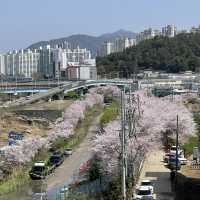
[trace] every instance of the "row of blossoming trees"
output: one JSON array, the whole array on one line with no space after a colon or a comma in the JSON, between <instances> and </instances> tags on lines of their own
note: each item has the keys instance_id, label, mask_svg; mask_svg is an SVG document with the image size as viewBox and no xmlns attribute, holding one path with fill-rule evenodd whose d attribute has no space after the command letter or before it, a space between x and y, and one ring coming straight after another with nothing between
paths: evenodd
<instances>
[{"instance_id":1,"label":"row of blossoming trees","mask_svg":"<svg viewBox=\"0 0 200 200\"><path fill-rule=\"evenodd\" d=\"M130 138L127 143L127 158L131 159L134 163L135 158L142 153L160 147L163 135L166 131L172 134L176 132L176 122L177 114L179 117L179 128L180 140L183 141L190 135L195 133L195 124L193 120L193 116L191 112L184 106L184 101L187 97L180 96L175 98L173 101L168 97L160 98L152 96L148 96L145 91L138 91L133 94L139 101L137 102L138 106L133 106L133 109L137 109L135 113L136 132L134 137ZM111 174L115 174L119 172L120 162L119 162L121 146L119 134L121 127L120 119L108 123L104 128L104 131L100 134L96 136L93 142L93 150L99 157L102 161L104 170L104 172Z\"/></svg>"},{"instance_id":2,"label":"row of blossoming trees","mask_svg":"<svg viewBox=\"0 0 200 200\"><path fill-rule=\"evenodd\" d=\"M84 100L77 100L66 109L64 113L64 117L62 121L57 121L54 127L47 135L42 137L40 136L30 137L18 142L17 145L11 146L6 146L1 149L4 153L5 159L8 161L13 161L18 164L23 164L32 160L39 151L44 148L46 149L50 148L51 144L59 138L68 138L74 134L74 130L77 125L80 121L84 119L87 110L97 104L103 104L104 96L115 93L116 89L115 87L110 86L108 87L101 87L90 89L88 94L86 94Z\"/></svg>"}]
</instances>

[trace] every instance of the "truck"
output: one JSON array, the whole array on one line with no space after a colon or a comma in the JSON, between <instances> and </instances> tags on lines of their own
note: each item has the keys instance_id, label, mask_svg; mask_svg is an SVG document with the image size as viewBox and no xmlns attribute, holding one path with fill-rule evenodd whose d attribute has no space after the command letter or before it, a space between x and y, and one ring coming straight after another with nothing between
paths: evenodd
<instances>
[{"instance_id":1,"label":"truck","mask_svg":"<svg viewBox=\"0 0 200 200\"><path fill-rule=\"evenodd\" d=\"M8 133L8 142L9 146L16 145L17 141L23 140L24 138L24 134L19 132L11 131Z\"/></svg>"},{"instance_id":2,"label":"truck","mask_svg":"<svg viewBox=\"0 0 200 200\"><path fill-rule=\"evenodd\" d=\"M34 180L45 179L47 175L51 174L54 170L55 169L55 165L50 166L48 165L44 162L42 161L41 161L34 163L34 165L32 167L32 168L29 173L30 178Z\"/></svg>"}]
</instances>

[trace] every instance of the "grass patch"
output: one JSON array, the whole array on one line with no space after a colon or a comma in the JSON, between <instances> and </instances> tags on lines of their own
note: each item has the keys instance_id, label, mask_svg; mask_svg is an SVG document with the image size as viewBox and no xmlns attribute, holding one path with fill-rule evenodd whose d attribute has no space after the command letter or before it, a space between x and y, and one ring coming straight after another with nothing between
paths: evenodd
<instances>
[{"instance_id":1,"label":"grass patch","mask_svg":"<svg viewBox=\"0 0 200 200\"><path fill-rule=\"evenodd\" d=\"M183 146L183 147L185 151L186 156L188 156L192 154L193 154L193 148L198 146L198 137L200 137L200 114L195 114L194 116L194 120L196 123L196 134L195 136L191 136L188 140Z\"/></svg>"},{"instance_id":2,"label":"grass patch","mask_svg":"<svg viewBox=\"0 0 200 200\"><path fill-rule=\"evenodd\" d=\"M28 171L26 167L22 167L20 168L14 169L13 173L8 177L6 181L2 182L0 185L0 195L6 194L17 190L19 187L23 185L28 184L30 180L28 175Z\"/></svg>"},{"instance_id":3,"label":"grass patch","mask_svg":"<svg viewBox=\"0 0 200 200\"><path fill-rule=\"evenodd\" d=\"M37 161L48 160L51 154L51 152L43 150L42 149L35 157L32 162L29 163L25 166L20 168L16 168L10 176L4 181L0 183L0 195L2 195L15 191L19 188L26 184L29 184L31 180L28 173L34 162ZM80 122L75 130L75 135L70 138L66 139L59 139L51 146L56 150L62 150L66 148L74 148L80 144L87 135L92 122L94 118L101 114L103 108L101 105L97 105L87 111L85 117L85 119Z\"/></svg>"},{"instance_id":4,"label":"grass patch","mask_svg":"<svg viewBox=\"0 0 200 200\"><path fill-rule=\"evenodd\" d=\"M105 108L100 120L100 124L103 126L111 121L115 120L119 114L119 107L120 105L118 101L113 101L109 106L105 107Z\"/></svg>"},{"instance_id":5,"label":"grass patch","mask_svg":"<svg viewBox=\"0 0 200 200\"><path fill-rule=\"evenodd\" d=\"M193 152L193 147L197 146L198 144L198 137L196 136L192 136L188 139L187 143L184 144L183 147L184 150L186 155L187 156L191 155Z\"/></svg>"}]
</instances>

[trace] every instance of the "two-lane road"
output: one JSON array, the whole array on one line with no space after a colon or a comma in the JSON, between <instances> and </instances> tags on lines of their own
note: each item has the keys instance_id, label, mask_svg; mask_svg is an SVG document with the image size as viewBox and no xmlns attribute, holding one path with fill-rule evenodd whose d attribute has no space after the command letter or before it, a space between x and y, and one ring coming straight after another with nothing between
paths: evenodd
<instances>
[{"instance_id":1,"label":"two-lane road","mask_svg":"<svg viewBox=\"0 0 200 200\"><path fill-rule=\"evenodd\" d=\"M154 190L157 198L155 199L158 200L173 200L173 194L171 189L170 174L170 170L165 167L163 161L163 151L159 150L157 151L152 152L148 155L147 156L142 169L139 181L139 185L143 179L147 179L152 180L154 186Z\"/></svg>"}]
</instances>

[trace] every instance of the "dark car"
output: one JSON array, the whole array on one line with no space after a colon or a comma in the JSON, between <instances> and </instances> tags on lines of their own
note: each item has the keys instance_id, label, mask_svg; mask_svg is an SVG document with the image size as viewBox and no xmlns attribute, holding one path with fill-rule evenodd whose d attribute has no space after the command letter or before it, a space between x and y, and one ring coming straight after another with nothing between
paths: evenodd
<instances>
[{"instance_id":1,"label":"dark car","mask_svg":"<svg viewBox=\"0 0 200 200\"><path fill-rule=\"evenodd\" d=\"M170 157L169 160L168 165L169 169L174 170L176 169L176 157L174 156L172 157ZM177 160L177 169L180 170L181 168L181 164L179 160Z\"/></svg>"},{"instance_id":2,"label":"dark car","mask_svg":"<svg viewBox=\"0 0 200 200\"><path fill-rule=\"evenodd\" d=\"M47 176L48 172L48 169L44 162L36 162L32 167L31 172L30 170L29 174L31 178L31 179L35 180L39 179L43 179Z\"/></svg>"},{"instance_id":3,"label":"dark car","mask_svg":"<svg viewBox=\"0 0 200 200\"><path fill-rule=\"evenodd\" d=\"M61 165L63 163L64 159L63 154L59 152L55 152L50 158L49 161L49 165L55 165L57 167Z\"/></svg>"}]
</instances>

